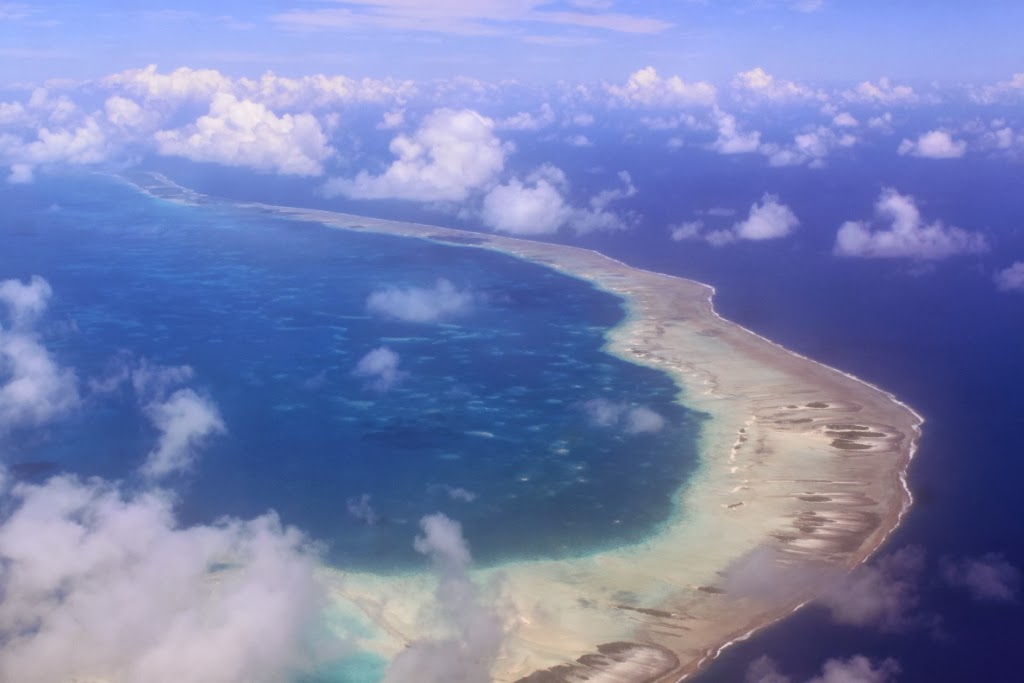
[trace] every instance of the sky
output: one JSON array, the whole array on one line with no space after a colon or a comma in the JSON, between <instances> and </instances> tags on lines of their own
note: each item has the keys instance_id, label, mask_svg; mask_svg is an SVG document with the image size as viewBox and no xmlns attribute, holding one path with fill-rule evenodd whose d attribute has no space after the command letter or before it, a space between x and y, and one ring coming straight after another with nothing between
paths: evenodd
<instances>
[{"instance_id":1,"label":"sky","mask_svg":"<svg viewBox=\"0 0 1024 683\"><path fill-rule=\"evenodd\" d=\"M981 282L992 298L1024 296L1018 176L1024 156L1023 3L1015 1L693 0L618 2L611 0L436 0L121 2L0 2L0 181L8 191L69 170L175 169L288 201L598 247L605 236L644 233L664 253L745 254L767 244L812 243L829 259L878 263L881 282L897 271L911 282L952 262ZM109 585L163 586L169 579L153 549L176 543L182 564L171 582L184 594L195 594L212 556L227 547L263 570L229 581L227 595L245 595L285 581L303 601L272 600L252 608L291 626L270 649L249 628L251 613L234 611L224 617L248 667L209 672L209 680L271 680L298 657L300 625L320 600L309 569L318 556L301 535L273 515L183 530L174 520L174 493L160 482L194 464L207 441L229 430L214 403L193 389L189 368L158 368L141 361L125 367L116 381L130 387L159 437L139 471L152 488L133 494L110 482L63 479L17 489L0 525L0 555L15 562L24 599L0 605L0 627L64 585L80 586L82 600L55 612L55 624L71 629L107 598L86 562L40 578L38 568L59 562L23 540L46 534L75 539L95 563L117 569ZM73 372L59 366L35 329L53 293L43 278L23 282L0 275L0 438L12 427L43 427L76 411L82 399ZM897 629L915 622L916 586L926 562L911 550L897 551L863 567L822 601L837 622ZM457 523L434 517L423 519L418 551L434 560L441 581L469 607L453 629L494 655L491 629L471 633L468 623L491 625L466 577L468 550ZM988 602L1018 601L1021 572L997 553L942 558L939 582ZM466 292L443 278L425 289L384 288L367 306L388 315L423 321L458 313L471 303ZM820 681L895 681L896 664L859 657L821 661ZM394 350L382 345L366 354L353 371L381 393L403 380L407 370ZM818 224L803 186L820 187L833 169L858 181L833 197L839 220ZM181 648L207 652L209 637L203 634L131 660L136 680L147 680ZM636 431L660 428L660 416L595 402L593 418ZM164 622L178 607L171 599L138 612L112 640ZM6 661L38 674L46 643ZM747 673L752 682L791 680L766 660ZM119 519L134 524L128 548L104 542L121 531ZM393 676L417 667L413 650ZM167 680L208 680L194 670ZM96 647L96 662L123 655ZM986 183L971 180L982 166Z\"/></svg>"},{"instance_id":2,"label":"sky","mask_svg":"<svg viewBox=\"0 0 1024 683\"><path fill-rule=\"evenodd\" d=\"M269 69L284 76L323 71L361 76L427 79L460 75L489 80L512 79L527 82L620 80L641 63L694 79L722 80L756 65L790 79L820 83L846 83L883 75L914 82L955 83L1006 78L1005 65L1020 57L1016 29L1024 15L1024 7L1012 0L984 0L966 5L955 0L937 0L926 3L885 0L692 0L617 2L613 0L440 0L426 4L416 0L175 2L101 0L87 3L0 2L0 82L38 82L50 78L96 78L127 67L155 63L164 68L199 64L235 75L255 76Z\"/></svg>"}]
</instances>

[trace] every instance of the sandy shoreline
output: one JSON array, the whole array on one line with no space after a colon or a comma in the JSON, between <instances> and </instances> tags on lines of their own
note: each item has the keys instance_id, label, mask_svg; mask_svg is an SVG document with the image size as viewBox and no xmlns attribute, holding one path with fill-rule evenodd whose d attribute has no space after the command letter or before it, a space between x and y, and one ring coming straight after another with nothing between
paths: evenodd
<instances>
[{"instance_id":1,"label":"sandy shoreline","mask_svg":"<svg viewBox=\"0 0 1024 683\"><path fill-rule=\"evenodd\" d=\"M905 476L923 421L914 411L877 387L792 352L718 316L711 304L714 289L694 281L638 270L587 249L321 211L239 203L268 214L345 229L403 236L504 253L552 268L625 299L629 317L608 334L607 350L621 358L667 372L680 388L680 401L711 416L704 424L700 440L701 461L690 482L678 492L673 517L641 543L569 560L519 562L473 573L482 584L495 585L507 619L507 640L492 673L494 681L569 681L676 682L698 670L727 645L788 614L818 594L837 575L865 560L899 523L911 500ZM324 571L339 608L370 625L359 646L388 658L414 640L432 634L420 608L431 600L434 578L427 572L386 578L362 573ZM158 182L141 188L165 199L201 202L200 196Z\"/></svg>"}]
</instances>

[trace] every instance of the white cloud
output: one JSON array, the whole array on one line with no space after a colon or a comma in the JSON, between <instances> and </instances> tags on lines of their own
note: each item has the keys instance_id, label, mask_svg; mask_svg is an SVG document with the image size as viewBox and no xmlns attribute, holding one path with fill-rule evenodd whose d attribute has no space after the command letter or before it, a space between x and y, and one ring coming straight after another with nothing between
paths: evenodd
<instances>
[{"instance_id":1,"label":"white cloud","mask_svg":"<svg viewBox=\"0 0 1024 683\"><path fill-rule=\"evenodd\" d=\"M998 289L1002 291L1024 291L1024 261L1019 261L1006 268L996 273L994 280Z\"/></svg>"},{"instance_id":2,"label":"white cloud","mask_svg":"<svg viewBox=\"0 0 1024 683\"><path fill-rule=\"evenodd\" d=\"M471 557L460 524L439 513L422 518L420 524L424 534L415 538L414 546L417 551L430 557L438 574L439 581L433 623L445 633L440 638L415 640L393 659L382 683L406 683L413 681L424 683L449 683L453 681L480 682L492 680L491 669L501 650L505 635L505 621L468 576Z\"/></svg>"},{"instance_id":3,"label":"white cloud","mask_svg":"<svg viewBox=\"0 0 1024 683\"><path fill-rule=\"evenodd\" d=\"M751 205L747 218L734 224L731 228L706 231L703 221L684 223L671 230L671 238L676 241L702 239L714 246L724 246L742 240L761 241L785 237L799 226L799 220L788 206L779 202L778 196L766 192L760 201Z\"/></svg>"},{"instance_id":4,"label":"white cloud","mask_svg":"<svg viewBox=\"0 0 1024 683\"><path fill-rule=\"evenodd\" d=\"M385 346L372 350L362 357L357 364L353 372L355 375L366 378L370 381L370 386L377 391L387 391L399 381L404 374L399 369L400 359L399 354Z\"/></svg>"},{"instance_id":5,"label":"white cloud","mask_svg":"<svg viewBox=\"0 0 1024 683\"><path fill-rule=\"evenodd\" d=\"M398 158L381 174L376 176L362 170L354 179L331 179L323 189L328 194L343 194L351 197L369 199L392 198L425 201L464 201L471 191L489 186L503 169L508 148L493 134L494 122L472 110L439 109L428 115L419 129L412 136L400 135L392 140L390 150Z\"/></svg>"},{"instance_id":6,"label":"white cloud","mask_svg":"<svg viewBox=\"0 0 1024 683\"><path fill-rule=\"evenodd\" d=\"M268 72L255 80L243 78L232 84L238 97L254 100L276 110L303 110L333 108L353 103L379 103L392 102L403 103L416 93L416 87L411 81L383 80L369 78L353 79L345 76L316 74L297 78L287 78Z\"/></svg>"},{"instance_id":7,"label":"white cloud","mask_svg":"<svg viewBox=\"0 0 1024 683\"><path fill-rule=\"evenodd\" d=\"M822 99L823 95L803 85L790 81L777 79L759 66L748 71L736 74L731 81L731 85L740 95L745 97L778 102L798 100Z\"/></svg>"},{"instance_id":8,"label":"white cloud","mask_svg":"<svg viewBox=\"0 0 1024 683\"><path fill-rule=\"evenodd\" d=\"M943 578L948 584L964 588L977 600L1009 602L1016 599L1021 583L1021 572L1000 555L989 554L979 558L966 558L956 561L947 559L943 564L942 570Z\"/></svg>"},{"instance_id":9,"label":"white cloud","mask_svg":"<svg viewBox=\"0 0 1024 683\"><path fill-rule=\"evenodd\" d=\"M157 100L171 102L186 100L212 100L217 93L230 93L233 85L231 79L212 69L192 69L184 66L168 74L158 74L156 65L150 65L142 69L127 70L104 78L102 83L109 88L119 88L129 93L143 97L148 100Z\"/></svg>"},{"instance_id":10,"label":"white cloud","mask_svg":"<svg viewBox=\"0 0 1024 683\"><path fill-rule=\"evenodd\" d=\"M871 563L858 567L820 596L816 602L829 609L833 620L838 623L862 626L873 626L888 632L902 631L918 624L921 618L915 614L919 601L917 585L924 567L924 555L920 548L907 547Z\"/></svg>"},{"instance_id":11,"label":"white cloud","mask_svg":"<svg viewBox=\"0 0 1024 683\"><path fill-rule=\"evenodd\" d=\"M900 155L909 155L926 158L939 159L962 157L966 151L967 143L961 140L954 140L948 131L941 130L933 130L920 135L916 141L906 139L902 140L897 150Z\"/></svg>"},{"instance_id":12,"label":"white cloud","mask_svg":"<svg viewBox=\"0 0 1024 683\"><path fill-rule=\"evenodd\" d=\"M433 288L410 287L406 288L388 287L371 293L367 301L367 308L372 312L411 322L433 322L466 314L471 310L474 302L474 296L471 291L458 289L449 281L443 278L437 280Z\"/></svg>"},{"instance_id":13,"label":"white cloud","mask_svg":"<svg viewBox=\"0 0 1024 683\"><path fill-rule=\"evenodd\" d=\"M712 84L702 81L688 84L675 75L664 80L653 67L648 66L631 74L624 86L610 85L606 88L614 101L630 106L713 106L716 100L716 90Z\"/></svg>"},{"instance_id":14,"label":"white cloud","mask_svg":"<svg viewBox=\"0 0 1024 683\"><path fill-rule=\"evenodd\" d=\"M583 407L591 423L595 426L621 429L626 432L632 434L652 433L659 431L664 427L665 421L661 415L645 406L636 406L601 398L588 400Z\"/></svg>"},{"instance_id":15,"label":"white cloud","mask_svg":"<svg viewBox=\"0 0 1024 683\"><path fill-rule=\"evenodd\" d=\"M740 130L734 116L716 108L714 112L714 118L718 131L718 136L712 147L721 154L734 154L749 153L758 151L761 145L761 135L759 131L744 132Z\"/></svg>"},{"instance_id":16,"label":"white cloud","mask_svg":"<svg viewBox=\"0 0 1024 683\"><path fill-rule=\"evenodd\" d=\"M148 416L160 433L157 447L150 452L141 470L144 475L152 479L186 471L192 466L198 454L198 449L211 437L226 431L216 406L208 399L200 396L191 389L180 389L165 400L149 404L146 409Z\"/></svg>"},{"instance_id":17,"label":"white cloud","mask_svg":"<svg viewBox=\"0 0 1024 683\"><path fill-rule=\"evenodd\" d=\"M975 101L984 104L991 104L999 101L1006 100L1024 93L1024 72L1013 74L1010 79L991 85L983 86L972 91L971 96Z\"/></svg>"},{"instance_id":18,"label":"white cloud","mask_svg":"<svg viewBox=\"0 0 1024 683\"><path fill-rule=\"evenodd\" d=\"M849 133L839 133L824 126L820 126L812 130L796 134L791 144L787 145L768 144L762 145L760 151L768 156L769 164L773 166L791 166L807 164L812 168L818 168L824 165L824 160L832 150L838 147L850 147L857 143L857 138Z\"/></svg>"},{"instance_id":19,"label":"white cloud","mask_svg":"<svg viewBox=\"0 0 1024 683\"><path fill-rule=\"evenodd\" d=\"M860 83L853 89L844 92L843 95L848 101L887 105L892 104L909 104L917 102L921 99L909 85L894 85L888 77L882 77L876 82L865 81Z\"/></svg>"},{"instance_id":20,"label":"white cloud","mask_svg":"<svg viewBox=\"0 0 1024 683\"><path fill-rule=\"evenodd\" d=\"M51 291L47 281L34 276L27 285L14 280L0 282L0 299L6 306L10 328L0 327L0 435L14 429L42 425L75 408L79 402L78 383L74 371L59 366L39 340L33 328L33 323L45 310Z\"/></svg>"},{"instance_id":21,"label":"white cloud","mask_svg":"<svg viewBox=\"0 0 1024 683\"><path fill-rule=\"evenodd\" d=\"M520 131L537 131L554 123L555 119L555 114L553 108L547 103L542 103L539 114L535 115L528 112L521 112L509 117L504 118L495 122L495 129L500 129Z\"/></svg>"},{"instance_id":22,"label":"white cloud","mask_svg":"<svg viewBox=\"0 0 1024 683\"><path fill-rule=\"evenodd\" d=\"M861 221L848 221L841 226L837 234L834 250L836 254L846 256L884 258L907 258L929 260L936 260L962 253L979 253L987 250L988 246L984 236L936 221L929 224L924 222L913 198L908 195L903 195L891 188L883 190L875 205L876 214L885 222L891 224L888 229L873 230L869 223Z\"/></svg>"},{"instance_id":23,"label":"white cloud","mask_svg":"<svg viewBox=\"0 0 1024 683\"><path fill-rule=\"evenodd\" d=\"M737 238L757 241L784 237L791 233L799 224L799 220L788 206L780 203L777 196L765 193L760 203L753 204L746 220L740 222L732 227Z\"/></svg>"},{"instance_id":24,"label":"white cloud","mask_svg":"<svg viewBox=\"0 0 1024 683\"><path fill-rule=\"evenodd\" d=\"M3 599L0 603L0 639L4 644L0 680L33 683L79 680L142 681L153 683L247 681L267 683L290 679L312 656L302 643L318 614L320 590L313 577L313 558L297 530L283 527L273 513L248 521L225 519L214 525L179 528L172 513L172 494L159 490L130 494L97 479L85 483L64 475L40 485L17 484L7 496L0 531Z\"/></svg>"},{"instance_id":25,"label":"white cloud","mask_svg":"<svg viewBox=\"0 0 1024 683\"><path fill-rule=\"evenodd\" d=\"M156 126L156 117L154 113L146 110L133 100L117 95L109 97L105 102L104 109L107 120L114 125L126 129L141 129Z\"/></svg>"},{"instance_id":26,"label":"white cloud","mask_svg":"<svg viewBox=\"0 0 1024 683\"><path fill-rule=\"evenodd\" d=\"M0 283L0 301L6 308L12 326L16 329L24 329L30 327L45 312L52 294L52 289L47 281L38 275L33 275L26 285L17 280L6 280Z\"/></svg>"},{"instance_id":27,"label":"white cloud","mask_svg":"<svg viewBox=\"0 0 1024 683\"><path fill-rule=\"evenodd\" d=\"M833 124L839 127L855 127L859 125L857 119L847 112L840 112L833 117Z\"/></svg>"},{"instance_id":28,"label":"white cloud","mask_svg":"<svg viewBox=\"0 0 1024 683\"><path fill-rule=\"evenodd\" d=\"M622 170L618 175L621 187L605 190L593 196L585 207L572 207L563 196L568 186L565 174L555 166L545 165L527 177L525 182L515 178L490 190L484 198L481 211L481 218L485 225L497 231L520 235L554 234L561 226L568 226L580 234L596 231L620 230L628 227L627 218L607 209L612 203L635 195L636 191L629 174Z\"/></svg>"},{"instance_id":29,"label":"white cloud","mask_svg":"<svg viewBox=\"0 0 1024 683\"><path fill-rule=\"evenodd\" d=\"M193 124L181 129L158 131L155 135L159 153L169 155L182 156L195 161L202 161L295 175L314 176L323 173L322 164L332 153L318 121L310 114L285 114L279 117L262 104L247 100L240 100L231 94L221 93L214 96L208 115L201 117Z\"/></svg>"},{"instance_id":30,"label":"white cloud","mask_svg":"<svg viewBox=\"0 0 1024 683\"><path fill-rule=\"evenodd\" d=\"M546 167L527 178L525 183L514 177L509 182L495 187L485 195L480 213L484 224L496 231L519 235L537 235L554 233L568 221L572 211L566 203L559 186L565 183L564 173L553 167Z\"/></svg>"},{"instance_id":31,"label":"white cloud","mask_svg":"<svg viewBox=\"0 0 1024 683\"><path fill-rule=\"evenodd\" d=\"M685 222L670 228L670 238L674 241L679 241L700 239L705 226L704 221L695 221Z\"/></svg>"}]
</instances>

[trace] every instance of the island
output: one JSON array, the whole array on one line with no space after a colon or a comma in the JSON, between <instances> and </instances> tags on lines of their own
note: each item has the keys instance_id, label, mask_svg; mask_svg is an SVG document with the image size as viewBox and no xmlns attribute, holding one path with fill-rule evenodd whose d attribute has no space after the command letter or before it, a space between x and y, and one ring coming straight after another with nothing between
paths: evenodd
<instances>
[{"instance_id":1,"label":"island","mask_svg":"<svg viewBox=\"0 0 1024 683\"><path fill-rule=\"evenodd\" d=\"M459 248L493 250L548 267L620 297L629 313L607 336L607 352L669 374L679 388L678 401L708 416L701 426L698 469L676 495L673 513L644 541L567 559L518 561L471 571L472 581L487 589L503 622L503 643L490 671L493 681L547 683L587 680L629 683L681 681L699 670L728 645L789 614L816 597L836 579L866 560L899 524L912 500L905 476L924 422L912 409L878 387L786 349L716 314L712 304L714 289L694 281L637 269L589 249L315 210L242 203L256 211L337 228L422 239ZM432 601L438 579L429 570L389 576L325 567L320 570L336 613L359 626L352 637L359 648L390 660L414 642L434 636L421 608ZM137 185L163 199L200 203L206 199L155 175Z\"/></svg>"}]
</instances>

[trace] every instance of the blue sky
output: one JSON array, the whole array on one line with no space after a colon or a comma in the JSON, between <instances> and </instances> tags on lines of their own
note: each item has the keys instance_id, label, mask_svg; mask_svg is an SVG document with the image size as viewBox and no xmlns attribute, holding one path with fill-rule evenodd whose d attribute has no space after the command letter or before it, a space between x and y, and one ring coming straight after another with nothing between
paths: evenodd
<instances>
[{"instance_id":1,"label":"blue sky","mask_svg":"<svg viewBox=\"0 0 1024 683\"><path fill-rule=\"evenodd\" d=\"M448 0L426 3L415 0L300 0L293 2L122 2L102 0L86 3L0 2L0 84L53 78L90 78L155 62L163 68L204 65L236 75L256 75L269 69L281 74L329 72L360 76L429 79L462 75L491 80L511 78L530 83L567 79L584 81L619 80L642 64L700 79L720 80L757 65L791 79L825 83L857 81L884 75L904 80L948 83L1005 78L1011 65L1021 63L1018 29L1024 16L1024 4L1007 0L910 2L871 0L691 0L632 2L608 0Z\"/></svg>"}]
</instances>

